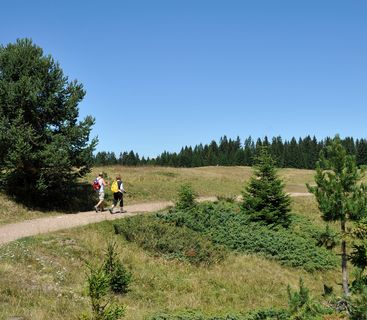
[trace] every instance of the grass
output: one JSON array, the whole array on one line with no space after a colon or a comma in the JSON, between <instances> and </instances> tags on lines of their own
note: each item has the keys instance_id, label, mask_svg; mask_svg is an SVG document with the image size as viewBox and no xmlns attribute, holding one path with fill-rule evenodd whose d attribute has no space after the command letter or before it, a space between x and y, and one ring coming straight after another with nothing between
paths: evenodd
<instances>
[{"instance_id":1,"label":"grass","mask_svg":"<svg viewBox=\"0 0 367 320\"><path fill-rule=\"evenodd\" d=\"M0 204L1 202L0 211L0 225L22 221L30 219L40 218L41 217L54 215L61 214L54 211L49 211L45 212L37 210L31 210L20 204L19 204L13 199L5 195L0 193Z\"/></svg>"},{"instance_id":2,"label":"grass","mask_svg":"<svg viewBox=\"0 0 367 320\"><path fill-rule=\"evenodd\" d=\"M240 166L234 167L223 167L219 166L211 167L187 168L149 167L106 166L94 168L92 172L86 177L87 181L92 181L95 177L101 171L107 175L107 180L112 182L115 176L120 174L124 183L124 187L129 193L127 200L130 203L145 202L160 200L173 200L176 196L178 188L183 184L188 183L192 185L193 189L197 192L199 196L217 196L228 197L240 194L253 172L253 168ZM289 169L279 169L279 175L286 182L286 192L307 192L305 182L312 182L314 172L311 170Z\"/></svg>"},{"instance_id":3,"label":"grass","mask_svg":"<svg viewBox=\"0 0 367 320\"><path fill-rule=\"evenodd\" d=\"M126 320L140 320L156 313L195 309L211 314L237 313L257 308L286 306L287 302L286 288L289 283L296 290L301 276L313 295L320 296L322 292L322 284L333 286L336 293L340 292L339 282L340 278L339 270L308 273L302 270L283 266L275 261L253 255L231 254L222 262L211 267L195 266L186 263L166 260L149 254L135 245L113 235L112 223L104 222L59 232L15 241L0 248L0 319L6 319L12 316L22 316L26 319L74 319L83 312L89 309L89 302L86 294L85 261L90 261L96 264L102 261L104 249L110 236L118 243L120 255L125 265L133 274L132 290L124 297L118 299L127 306ZM192 168L130 167L112 166L102 168L107 174L111 182L115 174L121 174L126 189L129 193L126 204L164 200L173 200L176 196L178 187L187 181L200 196L213 196L229 197L239 194L252 173L252 169L247 167L214 167ZM30 211L1 194L0 224L8 223L53 214L55 212ZM279 173L286 183L286 192L306 192L305 182L312 182L314 172L310 170L281 169ZM292 211L309 219L318 226L324 225L313 197L294 197L292 203ZM91 182L101 169L96 167L86 180Z\"/></svg>"},{"instance_id":4,"label":"grass","mask_svg":"<svg viewBox=\"0 0 367 320\"><path fill-rule=\"evenodd\" d=\"M85 261L101 262L108 238L113 237L119 247L119 252L124 264L133 274L131 290L125 297L120 298L120 302L127 306L126 320L138 320L160 312L170 312L188 309L196 309L211 314L223 314L250 310L255 308L287 306L286 286L290 284L292 288L297 288L299 277L303 278L306 284L314 295L320 296L322 292L322 284L332 285L339 291L336 284L339 278L338 272L333 271L309 273L301 270L284 267L274 261L251 255L231 255L224 261L211 267L200 267L152 256L135 245L113 235L112 224L107 222L56 233L20 240L0 248L0 319L6 319L11 316L24 316L30 319L72 319L89 308L85 287Z\"/></svg>"},{"instance_id":5,"label":"grass","mask_svg":"<svg viewBox=\"0 0 367 320\"><path fill-rule=\"evenodd\" d=\"M190 183L199 196L209 196L232 197L240 194L249 178L252 174L252 168L240 166L234 167L225 167L217 166L213 167L183 168L153 167L152 166L142 167L108 166L104 167L97 167L82 180L91 183L101 170L107 175L107 180L111 183L116 175L121 174L125 188L128 192L125 198L125 203L130 204L146 202L173 200L176 198L177 191L180 186L185 183ZM30 210L4 195L0 195L0 200L2 204L0 211L0 225L30 219L59 214L61 213L46 211ZM287 169L279 169L279 175L285 180L287 192L307 192L305 185L306 182L312 182L314 172L311 170ZM112 197L108 186L107 188L106 201L110 205ZM91 209L94 204L95 203L91 203Z\"/></svg>"}]
</instances>

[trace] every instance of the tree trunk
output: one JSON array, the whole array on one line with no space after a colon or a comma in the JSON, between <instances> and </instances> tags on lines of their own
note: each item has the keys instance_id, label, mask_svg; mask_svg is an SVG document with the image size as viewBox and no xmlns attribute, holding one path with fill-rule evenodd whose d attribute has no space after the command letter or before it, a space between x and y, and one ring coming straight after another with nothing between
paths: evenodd
<instances>
[{"instance_id":1,"label":"tree trunk","mask_svg":"<svg viewBox=\"0 0 367 320\"><path fill-rule=\"evenodd\" d=\"M342 251L342 283L344 295L347 296L349 295L348 279L347 266L347 256L346 247L345 232L346 228L345 225L345 221L341 221L342 239L341 247Z\"/></svg>"}]
</instances>

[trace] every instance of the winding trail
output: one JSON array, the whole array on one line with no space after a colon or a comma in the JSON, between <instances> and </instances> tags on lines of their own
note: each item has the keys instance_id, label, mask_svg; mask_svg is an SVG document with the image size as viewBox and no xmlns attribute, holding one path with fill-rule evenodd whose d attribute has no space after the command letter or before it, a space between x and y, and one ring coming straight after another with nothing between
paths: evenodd
<instances>
[{"instance_id":1,"label":"winding trail","mask_svg":"<svg viewBox=\"0 0 367 320\"><path fill-rule=\"evenodd\" d=\"M156 212L174 204L170 201L165 201L161 202L144 203L125 206L124 209L128 212L122 213L110 214L108 210L96 213L95 211L83 212L75 214L65 214L57 216L40 218L4 225L0 226L0 246L15 240L25 237L61 230L103 221L106 220L113 220L146 212ZM214 201L218 199L215 197L199 197L198 202L207 201ZM309 196L312 194L306 193L290 193L291 196Z\"/></svg>"}]
</instances>

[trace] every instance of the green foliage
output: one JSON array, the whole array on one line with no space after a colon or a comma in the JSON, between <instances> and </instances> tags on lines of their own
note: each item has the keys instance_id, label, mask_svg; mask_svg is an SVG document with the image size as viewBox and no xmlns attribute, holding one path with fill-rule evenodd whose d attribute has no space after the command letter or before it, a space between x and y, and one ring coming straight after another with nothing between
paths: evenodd
<instances>
[{"instance_id":1,"label":"green foliage","mask_svg":"<svg viewBox=\"0 0 367 320\"><path fill-rule=\"evenodd\" d=\"M197 195L196 194L192 189L192 188L189 184L185 184L181 186L180 187L178 193L178 198L176 202L176 208L184 210L192 208L195 206L195 199Z\"/></svg>"},{"instance_id":2,"label":"green foliage","mask_svg":"<svg viewBox=\"0 0 367 320\"><path fill-rule=\"evenodd\" d=\"M367 320L367 286L364 286L360 294L353 296L352 301L352 310L350 320Z\"/></svg>"},{"instance_id":3,"label":"green foliage","mask_svg":"<svg viewBox=\"0 0 367 320\"><path fill-rule=\"evenodd\" d=\"M132 278L132 274L126 270L126 269L118 258L116 243L109 243L105 255L104 263L103 264L103 268L106 274L109 275L109 281L111 290L115 293L123 294L128 292L128 287L130 283Z\"/></svg>"},{"instance_id":4,"label":"green foliage","mask_svg":"<svg viewBox=\"0 0 367 320\"><path fill-rule=\"evenodd\" d=\"M186 227L203 234L214 243L224 245L233 250L240 252L246 252L260 254L270 258L275 258L283 264L295 267L303 267L306 271L322 270L334 268L337 260L335 255L324 248L321 248L316 245L316 240L312 237L315 232L309 227L311 235L304 231L295 232L292 225L288 229L281 227L270 229L268 227L256 222L249 221L247 217L239 213L236 205L228 203L203 203L198 205L193 209L184 211L180 210L172 210L166 215L159 215L161 220L171 223L179 227Z\"/></svg>"},{"instance_id":5,"label":"green foliage","mask_svg":"<svg viewBox=\"0 0 367 320\"><path fill-rule=\"evenodd\" d=\"M320 153L320 160L317 162L315 180L316 186L307 186L310 192L314 194L318 203L323 219L327 221L339 221L341 230L342 281L344 294L348 296L349 292L347 277L347 230L346 223L349 221L359 221L367 216L367 187L359 181L363 178L364 170L359 170L356 164L355 157L348 155L338 135ZM355 246L352 261L361 266L361 249Z\"/></svg>"},{"instance_id":6,"label":"green foliage","mask_svg":"<svg viewBox=\"0 0 367 320\"><path fill-rule=\"evenodd\" d=\"M124 314L124 307L109 302L110 298L108 294L110 290L110 277L105 271L103 267L95 268L89 266L89 273L87 277L88 287L88 294L91 300L92 310L92 314L93 315L89 316L85 314L80 317L80 319L85 320L89 319L92 320L116 320L121 319Z\"/></svg>"},{"instance_id":7,"label":"green foliage","mask_svg":"<svg viewBox=\"0 0 367 320\"><path fill-rule=\"evenodd\" d=\"M288 319L293 320L301 320L322 319L322 315L333 314L333 308L324 306L315 300L311 298L309 294L309 290L305 287L302 279L300 279L299 286L299 291L293 292L288 285L288 290L289 313L290 315Z\"/></svg>"},{"instance_id":8,"label":"green foliage","mask_svg":"<svg viewBox=\"0 0 367 320\"><path fill-rule=\"evenodd\" d=\"M357 221L366 216L367 212L367 190L364 184L359 183L363 176L363 171L358 170L354 157L347 154L341 143L340 139L337 135L325 149L320 152L320 160L317 162L315 180L316 186L308 186L309 191L315 194L321 212L323 217L326 221L345 221L349 219Z\"/></svg>"},{"instance_id":9,"label":"green foliage","mask_svg":"<svg viewBox=\"0 0 367 320\"><path fill-rule=\"evenodd\" d=\"M275 164L268 151L266 148L262 148L258 157L256 170L254 174L243 193L242 211L253 221L263 222L269 225L280 225L287 227L290 222L290 197L284 191L284 183L276 176Z\"/></svg>"},{"instance_id":10,"label":"green foliage","mask_svg":"<svg viewBox=\"0 0 367 320\"><path fill-rule=\"evenodd\" d=\"M326 225L326 227L324 231L319 234L318 239L317 245L319 246L323 246L328 249L330 250L334 248L338 243L338 234L330 229L329 225Z\"/></svg>"},{"instance_id":11,"label":"green foliage","mask_svg":"<svg viewBox=\"0 0 367 320\"><path fill-rule=\"evenodd\" d=\"M201 313L192 311L187 311L178 313L170 314L158 314L153 316L148 320L288 320L288 313L282 310L276 310L270 309L266 310L253 311L249 313L237 315L226 315L218 316L220 315L212 316L205 315Z\"/></svg>"},{"instance_id":12,"label":"green foliage","mask_svg":"<svg viewBox=\"0 0 367 320\"><path fill-rule=\"evenodd\" d=\"M169 259L177 259L189 262L195 264L212 264L224 259L225 255L225 250L220 246L214 245L204 236L186 227L178 228L171 224L166 223L155 216L143 216L138 216L125 218L114 224L115 233L123 235L128 241L132 241L136 243L144 249L154 253L157 253Z\"/></svg>"},{"instance_id":13,"label":"green foliage","mask_svg":"<svg viewBox=\"0 0 367 320\"><path fill-rule=\"evenodd\" d=\"M0 46L0 166L2 187L10 193L19 196L22 200L47 206L51 202L61 205L69 195L69 189L76 183L77 179L89 172L92 161L92 153L97 142L95 138L88 144L90 132L95 120L89 116L78 123L78 105L85 95L84 87L75 81L69 82L59 65L51 56L45 56L41 48L35 45L28 39L22 39L6 46Z\"/></svg>"}]
</instances>

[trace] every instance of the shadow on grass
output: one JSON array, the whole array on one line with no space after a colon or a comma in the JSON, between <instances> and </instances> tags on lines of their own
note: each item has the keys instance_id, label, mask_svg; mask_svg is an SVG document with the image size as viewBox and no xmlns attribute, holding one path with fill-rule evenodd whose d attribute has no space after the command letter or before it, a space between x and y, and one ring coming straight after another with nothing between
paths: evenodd
<instances>
[{"instance_id":1,"label":"shadow on grass","mask_svg":"<svg viewBox=\"0 0 367 320\"><path fill-rule=\"evenodd\" d=\"M47 196L43 196L35 192L28 192L25 194L21 192L8 192L8 195L12 197L16 202L21 204L32 210L36 210L45 212L50 211L58 211L64 213L76 213L84 211L91 211L98 200L98 196L89 183L80 183L79 184L71 185L49 193Z\"/></svg>"}]
</instances>

